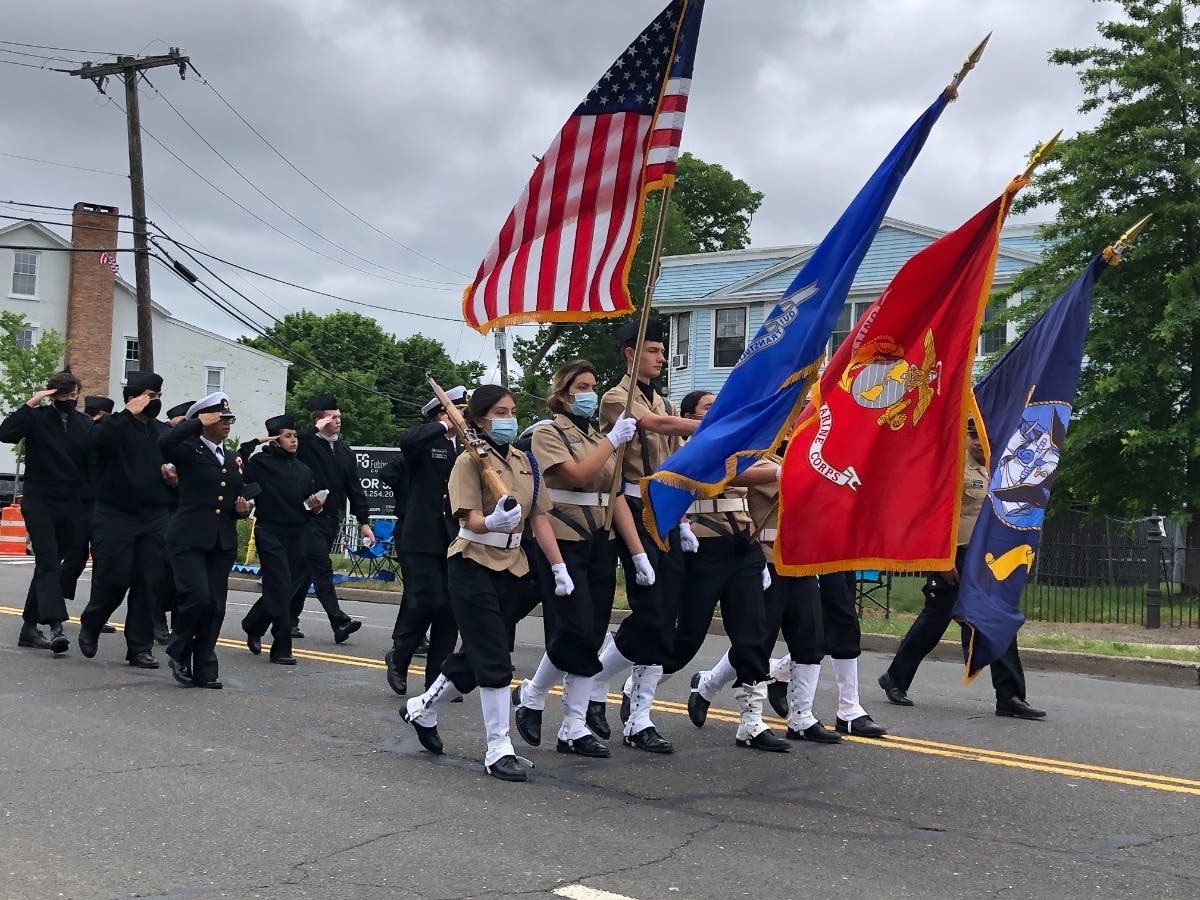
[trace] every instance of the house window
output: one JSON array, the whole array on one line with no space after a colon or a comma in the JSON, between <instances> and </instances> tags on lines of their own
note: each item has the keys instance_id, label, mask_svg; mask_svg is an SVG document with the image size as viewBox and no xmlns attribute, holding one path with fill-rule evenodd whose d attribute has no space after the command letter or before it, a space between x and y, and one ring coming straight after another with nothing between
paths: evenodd
<instances>
[{"instance_id":1,"label":"house window","mask_svg":"<svg viewBox=\"0 0 1200 900\"><path fill-rule=\"evenodd\" d=\"M124 372L126 379L131 372L139 371L139 343L137 338L126 337L125 342L126 349L125 353Z\"/></svg>"},{"instance_id":2,"label":"house window","mask_svg":"<svg viewBox=\"0 0 1200 900\"><path fill-rule=\"evenodd\" d=\"M985 355L998 353L1007 344L1007 332L1006 325L1002 322L988 326L1000 317L1000 312L989 305L985 310L984 326L981 332L981 341L980 354Z\"/></svg>"},{"instance_id":3,"label":"house window","mask_svg":"<svg viewBox=\"0 0 1200 900\"><path fill-rule=\"evenodd\" d=\"M838 318L831 336L829 351L829 355L832 356L849 335L854 326L874 301L856 301L845 304Z\"/></svg>"},{"instance_id":4,"label":"house window","mask_svg":"<svg viewBox=\"0 0 1200 900\"><path fill-rule=\"evenodd\" d=\"M37 292L37 281L38 253L26 251L14 251L14 258L11 294L24 297L35 297Z\"/></svg>"},{"instance_id":5,"label":"house window","mask_svg":"<svg viewBox=\"0 0 1200 900\"><path fill-rule=\"evenodd\" d=\"M689 311L675 316L675 339L672 349L674 362L672 367L680 369L687 368L689 363L691 326L692 315Z\"/></svg>"},{"instance_id":6,"label":"house window","mask_svg":"<svg viewBox=\"0 0 1200 900\"><path fill-rule=\"evenodd\" d=\"M223 391L224 367L207 367L206 372L206 395L218 392Z\"/></svg>"},{"instance_id":7,"label":"house window","mask_svg":"<svg viewBox=\"0 0 1200 900\"><path fill-rule=\"evenodd\" d=\"M736 365L745 349L746 337L747 311L745 307L737 307L715 310L714 347L714 368L731 368Z\"/></svg>"},{"instance_id":8,"label":"house window","mask_svg":"<svg viewBox=\"0 0 1200 900\"><path fill-rule=\"evenodd\" d=\"M36 337L36 327L27 327L18 331L14 334L15 344L22 350L31 350L34 345Z\"/></svg>"}]
</instances>

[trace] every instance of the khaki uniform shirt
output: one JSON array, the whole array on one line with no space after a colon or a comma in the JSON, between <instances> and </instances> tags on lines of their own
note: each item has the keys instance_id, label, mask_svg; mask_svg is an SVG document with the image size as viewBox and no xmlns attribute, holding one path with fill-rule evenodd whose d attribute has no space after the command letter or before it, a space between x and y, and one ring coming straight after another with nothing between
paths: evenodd
<instances>
[{"instance_id":1,"label":"khaki uniform shirt","mask_svg":"<svg viewBox=\"0 0 1200 900\"><path fill-rule=\"evenodd\" d=\"M688 517L696 538L731 537L735 531L750 534L754 527L749 514L745 508L749 488L730 486L714 500L733 500L742 502L743 508L735 510L694 513L690 513ZM698 498L697 503L704 505L714 501Z\"/></svg>"},{"instance_id":2,"label":"khaki uniform shirt","mask_svg":"<svg viewBox=\"0 0 1200 900\"><path fill-rule=\"evenodd\" d=\"M528 560L518 542L524 525L534 512L548 513L551 507L544 484L539 492L536 508L531 509L534 486L533 470L528 458L524 453L510 446L505 448L506 454L502 456L489 446L487 460L508 489L507 494L521 504L523 520L515 531L516 545L509 549L474 542L457 536L448 548L447 556L461 555L491 570L508 571L519 577L529 573ZM448 487L451 508L461 527L466 527L466 515L468 510L480 510L485 516L494 511L498 499L485 486L478 465L471 457L475 450L468 448L456 461L449 478Z\"/></svg>"},{"instance_id":3,"label":"khaki uniform shirt","mask_svg":"<svg viewBox=\"0 0 1200 900\"><path fill-rule=\"evenodd\" d=\"M623 460L622 475L625 482L638 483L642 477L653 474L671 454L675 452L681 444L680 438L643 431L641 428L626 446ZM627 374L619 383L604 394L601 402L600 419L602 430L606 433L623 413L631 386L631 377ZM660 415L676 415L674 411L657 392L652 392L652 399L648 402L640 388L634 388L634 401L631 414L636 420L649 413Z\"/></svg>"},{"instance_id":4,"label":"khaki uniform shirt","mask_svg":"<svg viewBox=\"0 0 1200 900\"><path fill-rule=\"evenodd\" d=\"M543 474L543 490L553 489L579 493L593 493L607 497L611 489L615 463L615 452L611 454L599 472L587 486L577 486L551 468L565 462L579 462L593 453L596 447L602 445L611 450L611 444L598 429L590 427L584 433L569 416L557 414L552 424L539 426L533 433L532 449ZM560 541L580 541L602 529L606 510L600 505L585 506L555 501L551 498L553 505L550 517L556 539Z\"/></svg>"},{"instance_id":5,"label":"khaki uniform shirt","mask_svg":"<svg viewBox=\"0 0 1200 900\"><path fill-rule=\"evenodd\" d=\"M779 488L778 481L766 484L756 485L748 488L749 514L755 529L761 529L759 539L777 531L779 506L777 501ZM781 459L774 455L767 455L749 467L755 469L768 468L772 470L781 464ZM772 548L774 539L761 541L766 548Z\"/></svg>"},{"instance_id":6,"label":"khaki uniform shirt","mask_svg":"<svg viewBox=\"0 0 1200 900\"><path fill-rule=\"evenodd\" d=\"M957 544L961 546L968 544L983 504L987 498L990 476L986 467L977 463L968 454L963 477L963 487Z\"/></svg>"}]
</instances>

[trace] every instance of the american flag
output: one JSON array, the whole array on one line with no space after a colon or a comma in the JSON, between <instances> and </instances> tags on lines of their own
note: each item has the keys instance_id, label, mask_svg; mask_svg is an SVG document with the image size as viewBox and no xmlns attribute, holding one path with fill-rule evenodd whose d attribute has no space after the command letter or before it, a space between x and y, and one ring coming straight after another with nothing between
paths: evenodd
<instances>
[{"instance_id":1,"label":"american flag","mask_svg":"<svg viewBox=\"0 0 1200 900\"><path fill-rule=\"evenodd\" d=\"M463 314L467 323L484 334L492 327L528 322L575 322L624 314L633 311L626 280L640 226L646 191L673 183L704 0L673 0L613 63L587 94L539 161L532 176L463 297Z\"/></svg>"},{"instance_id":2,"label":"american flag","mask_svg":"<svg viewBox=\"0 0 1200 900\"><path fill-rule=\"evenodd\" d=\"M115 277L119 272L119 265L115 253L110 253L106 251L102 251L99 255L99 260L100 264L108 267Z\"/></svg>"}]
</instances>

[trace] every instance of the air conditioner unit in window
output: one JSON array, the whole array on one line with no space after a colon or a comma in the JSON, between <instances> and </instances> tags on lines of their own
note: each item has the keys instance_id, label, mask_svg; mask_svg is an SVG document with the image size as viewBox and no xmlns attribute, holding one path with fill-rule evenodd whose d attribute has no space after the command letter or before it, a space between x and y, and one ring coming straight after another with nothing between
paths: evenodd
<instances>
[{"instance_id":1,"label":"air conditioner unit in window","mask_svg":"<svg viewBox=\"0 0 1200 900\"><path fill-rule=\"evenodd\" d=\"M672 357L671 363L672 369L687 369L689 362L688 354L677 354Z\"/></svg>"}]
</instances>

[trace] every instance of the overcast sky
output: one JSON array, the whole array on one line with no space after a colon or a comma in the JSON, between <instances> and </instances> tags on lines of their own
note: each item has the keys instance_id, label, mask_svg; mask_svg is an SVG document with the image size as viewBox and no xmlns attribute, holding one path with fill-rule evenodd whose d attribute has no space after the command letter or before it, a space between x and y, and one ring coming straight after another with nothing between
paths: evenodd
<instances>
[{"instance_id":1,"label":"overcast sky","mask_svg":"<svg viewBox=\"0 0 1200 900\"><path fill-rule=\"evenodd\" d=\"M492 342L459 325L459 297L529 176L533 163L595 80L666 0L257 0L56 2L5 5L3 40L90 51L65 53L5 45L6 49L103 63L103 51L157 55L179 45L218 92L299 169L346 206L388 235L376 233L320 195L247 128L193 72L182 82L173 68L151 70L140 101L144 128L241 204L311 250L256 221L145 138L145 167L150 217L174 236L253 268L368 303L452 318L441 321L355 307L401 337L417 331L438 338L456 358L493 360ZM988 31L995 32L985 56L935 130L889 212L892 216L944 229L955 226L995 196L1036 143L1062 128L1067 137L1088 124L1075 112L1082 96L1074 72L1047 64L1050 49L1095 44L1097 22L1116 13L1116 3L1066 0L707 0L682 148L731 170L766 195L751 229L755 247L818 241L901 133L944 86L968 50ZM127 179L11 158L15 155L119 173L127 170L124 116L86 81L49 71L0 63L0 199L68 206L81 200L130 208ZM180 318L232 336L246 331L155 265L152 269L153 296ZM228 280L275 316L302 308L328 313L340 304L251 278L257 288L226 272ZM280 211L216 156L172 111L165 98L250 181L301 223ZM70 68L68 63L0 52L0 60ZM122 255L122 275L133 282L132 257ZM321 253L385 277L374 277L322 257ZM124 104L123 88L110 82L111 97Z\"/></svg>"}]
</instances>

